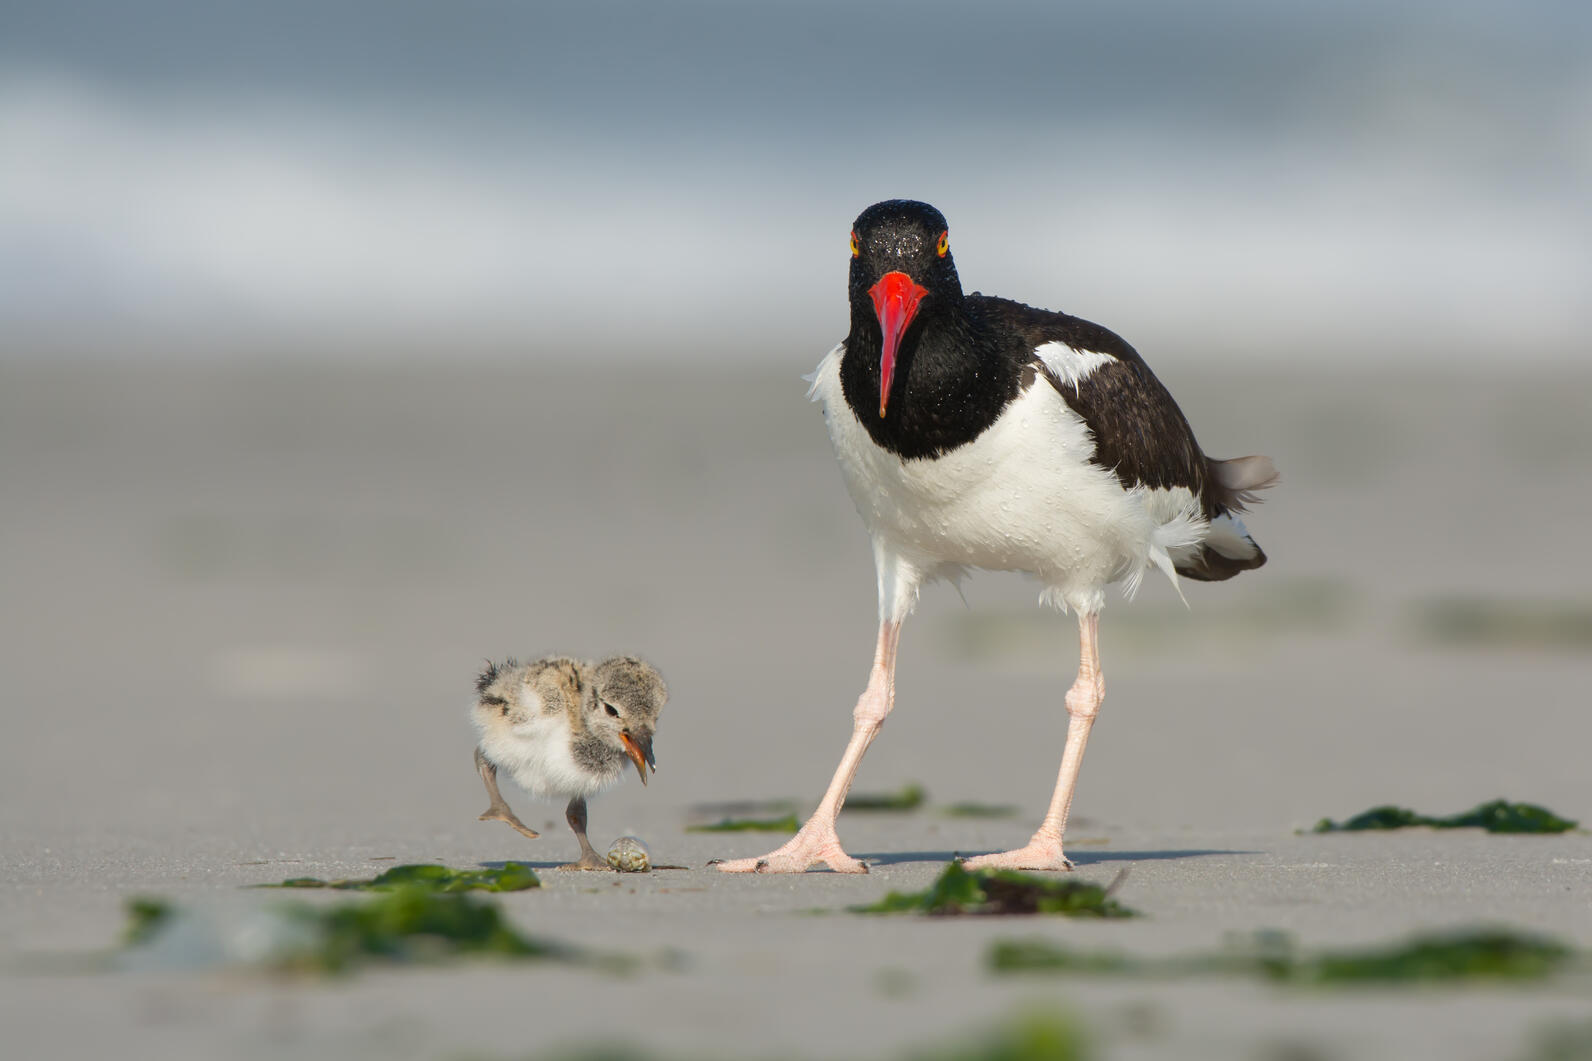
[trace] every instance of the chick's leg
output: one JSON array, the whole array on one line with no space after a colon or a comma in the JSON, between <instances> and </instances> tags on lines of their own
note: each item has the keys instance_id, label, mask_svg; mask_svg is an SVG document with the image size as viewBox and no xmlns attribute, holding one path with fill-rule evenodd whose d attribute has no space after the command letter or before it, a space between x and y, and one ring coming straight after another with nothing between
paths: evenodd
<instances>
[{"instance_id":1,"label":"chick's leg","mask_svg":"<svg viewBox=\"0 0 1592 1061\"><path fill-rule=\"evenodd\" d=\"M580 845L582 853L579 861L558 867L562 870L578 870L609 871L613 869L592 847L587 836L587 807L584 798L576 797L569 802L566 811L566 818Z\"/></svg>"},{"instance_id":2,"label":"chick's leg","mask_svg":"<svg viewBox=\"0 0 1592 1061\"><path fill-rule=\"evenodd\" d=\"M513 812L501 795L496 782L497 767L486 758L479 747L475 752L475 761L489 796L490 804L488 809L478 817L480 821L500 821L509 825L528 838L537 838L539 834L522 823Z\"/></svg>"}]
</instances>

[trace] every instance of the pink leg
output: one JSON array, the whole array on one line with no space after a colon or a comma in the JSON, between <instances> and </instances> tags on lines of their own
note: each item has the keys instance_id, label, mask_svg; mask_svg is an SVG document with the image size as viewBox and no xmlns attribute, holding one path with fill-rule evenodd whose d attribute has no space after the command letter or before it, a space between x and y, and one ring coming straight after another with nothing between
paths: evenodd
<instances>
[{"instance_id":1,"label":"pink leg","mask_svg":"<svg viewBox=\"0 0 1592 1061\"><path fill-rule=\"evenodd\" d=\"M1074 790L1090 730L1104 695L1104 684L1097 649L1098 618L1096 614L1079 615L1081 650L1078 677L1065 698L1070 721L1055 791L1046 816L1028 844L1021 849L966 859L966 867L1044 870L1068 870L1072 868L1063 851L1063 837Z\"/></svg>"},{"instance_id":2,"label":"pink leg","mask_svg":"<svg viewBox=\"0 0 1592 1061\"><path fill-rule=\"evenodd\" d=\"M866 873L866 865L846 854L841 846L836 829L836 820L864 754L878 733L893 704L895 656L899 638L900 620L881 623L876 654L868 686L854 709L854 731L837 770L819 806L798 833L784 845L765 856L718 863L718 868L723 872L803 873L816 862L823 862L838 873Z\"/></svg>"}]
</instances>

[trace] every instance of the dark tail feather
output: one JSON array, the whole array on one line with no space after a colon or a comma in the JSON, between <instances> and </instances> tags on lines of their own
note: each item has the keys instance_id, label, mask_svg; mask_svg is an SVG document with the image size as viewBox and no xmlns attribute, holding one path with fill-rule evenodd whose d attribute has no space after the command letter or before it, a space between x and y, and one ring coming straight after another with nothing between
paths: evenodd
<instances>
[{"instance_id":1,"label":"dark tail feather","mask_svg":"<svg viewBox=\"0 0 1592 1061\"><path fill-rule=\"evenodd\" d=\"M1221 581L1231 578L1241 572L1259 567L1265 564L1267 557L1257 544L1246 536L1245 540L1252 548L1252 554L1245 557L1229 557L1217 551L1208 544L1195 554L1175 567L1179 575L1200 581Z\"/></svg>"},{"instance_id":2,"label":"dark tail feather","mask_svg":"<svg viewBox=\"0 0 1592 1061\"><path fill-rule=\"evenodd\" d=\"M1232 512L1244 512L1247 506L1261 500L1257 492L1275 486L1281 479L1271 459L1265 456L1255 455L1225 460L1206 459L1209 477L1219 508Z\"/></svg>"},{"instance_id":3,"label":"dark tail feather","mask_svg":"<svg viewBox=\"0 0 1592 1061\"><path fill-rule=\"evenodd\" d=\"M1201 549L1181 562L1176 568L1180 575L1200 581L1220 581L1228 579L1243 571L1261 567L1266 561L1266 555L1249 535L1235 515L1260 500L1258 492L1275 485L1280 478L1271 458L1263 456L1249 456L1228 460L1207 460L1209 488L1212 493L1217 513L1212 520L1211 531Z\"/></svg>"}]
</instances>

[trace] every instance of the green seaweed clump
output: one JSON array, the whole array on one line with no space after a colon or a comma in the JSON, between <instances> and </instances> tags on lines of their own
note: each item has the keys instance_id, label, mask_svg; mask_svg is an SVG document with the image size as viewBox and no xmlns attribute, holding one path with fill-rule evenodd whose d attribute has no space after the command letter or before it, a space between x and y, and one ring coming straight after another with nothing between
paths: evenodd
<instances>
[{"instance_id":1,"label":"green seaweed clump","mask_svg":"<svg viewBox=\"0 0 1592 1061\"><path fill-rule=\"evenodd\" d=\"M1493 833L1561 833L1576 829L1578 822L1561 818L1544 807L1523 803L1511 803L1501 799L1479 805L1469 811L1444 819L1444 827L1455 828L1479 827Z\"/></svg>"},{"instance_id":2,"label":"green seaweed clump","mask_svg":"<svg viewBox=\"0 0 1592 1061\"><path fill-rule=\"evenodd\" d=\"M969 1035L957 1034L931 1046L918 1046L899 1053L882 1055L902 1061L1084 1061L1094 1055L1079 1022L1069 1014L1041 1010L1020 1015ZM703 1061L703 1054L661 1053L632 1044L612 1043L578 1047L535 1056L545 1061L686 1061ZM706 1055L708 1059L746 1056L744 1052L736 1054ZM823 1056L858 1056L831 1051Z\"/></svg>"},{"instance_id":3,"label":"green seaweed clump","mask_svg":"<svg viewBox=\"0 0 1592 1061\"><path fill-rule=\"evenodd\" d=\"M129 922L123 937L125 945L134 946L151 940L169 921L175 909L167 900L150 897L136 897L127 901L126 906Z\"/></svg>"},{"instance_id":4,"label":"green seaweed clump","mask_svg":"<svg viewBox=\"0 0 1592 1061\"><path fill-rule=\"evenodd\" d=\"M782 817L765 819L747 818L738 819L726 818L711 824L687 826L687 832L778 832L795 833L800 826L794 813Z\"/></svg>"},{"instance_id":5,"label":"green seaweed clump","mask_svg":"<svg viewBox=\"0 0 1592 1061\"><path fill-rule=\"evenodd\" d=\"M784 798L758 800L746 799L695 803L689 808L692 816L699 819L708 818L771 817L797 813L800 809L797 800Z\"/></svg>"},{"instance_id":6,"label":"green seaweed clump","mask_svg":"<svg viewBox=\"0 0 1592 1061\"><path fill-rule=\"evenodd\" d=\"M346 900L329 905L287 901L251 916L264 916L249 929L255 938L244 953L229 948L225 929L216 937L221 956L213 960L285 972L342 973L370 963L392 964L439 961L466 956L491 956L516 959L548 958L579 959L578 953L562 945L527 939L509 924L496 903L467 893L444 893L422 885L401 885L368 898ZM125 937L129 946L157 946L168 926L186 917L163 901L142 899L129 903L130 925Z\"/></svg>"},{"instance_id":7,"label":"green seaweed clump","mask_svg":"<svg viewBox=\"0 0 1592 1061\"><path fill-rule=\"evenodd\" d=\"M1392 946L1351 951L1326 952L1294 963L1274 974L1276 978L1297 982L1320 984L1386 982L1435 982L1465 980L1536 980L1549 976L1574 957L1570 947L1551 939L1499 929L1475 929L1438 934L1425 934Z\"/></svg>"},{"instance_id":8,"label":"green seaweed clump","mask_svg":"<svg viewBox=\"0 0 1592 1061\"><path fill-rule=\"evenodd\" d=\"M1436 644L1493 648L1582 652L1592 647L1592 608L1581 602L1522 600L1499 600L1447 597L1421 602L1415 606L1412 616L1417 631L1428 641Z\"/></svg>"},{"instance_id":9,"label":"green seaweed clump","mask_svg":"<svg viewBox=\"0 0 1592 1061\"><path fill-rule=\"evenodd\" d=\"M1480 980L1541 980L1575 959L1575 951L1558 941L1497 928L1481 928L1422 934L1396 944L1300 955L1289 938L1272 932L1258 935L1253 946L1239 951L1158 959L1139 959L1115 953L1083 952L1041 940L997 941L986 958L993 972L1049 972L1183 978L1192 975L1247 975L1297 985L1344 985L1374 983L1423 983Z\"/></svg>"},{"instance_id":10,"label":"green seaweed clump","mask_svg":"<svg viewBox=\"0 0 1592 1061\"><path fill-rule=\"evenodd\" d=\"M404 886L368 900L320 908L305 905L289 909L314 929L313 943L283 960L285 965L337 973L368 962L402 963L440 960L452 957L485 955L519 959L570 956L561 946L533 941L519 934L507 923L497 905L466 894L439 892L423 886Z\"/></svg>"},{"instance_id":11,"label":"green seaweed clump","mask_svg":"<svg viewBox=\"0 0 1592 1061\"><path fill-rule=\"evenodd\" d=\"M999 940L992 945L986 957L986 963L992 971L1000 973L1047 972L1126 976L1149 975L1152 971L1149 963L1115 952L1083 951L1041 940Z\"/></svg>"},{"instance_id":12,"label":"green seaweed clump","mask_svg":"<svg viewBox=\"0 0 1592 1061\"><path fill-rule=\"evenodd\" d=\"M1019 810L1016 806L1009 804L990 804L971 801L965 801L947 805L941 808L940 813L948 817L969 818L1006 818L1015 816Z\"/></svg>"},{"instance_id":13,"label":"green seaweed clump","mask_svg":"<svg viewBox=\"0 0 1592 1061\"><path fill-rule=\"evenodd\" d=\"M1082 1061L1091 1056L1087 1040L1075 1022L1049 1013L1035 1013L961 1043L941 1048L912 1050L903 1055L904 1061Z\"/></svg>"},{"instance_id":14,"label":"green seaweed clump","mask_svg":"<svg viewBox=\"0 0 1592 1061\"><path fill-rule=\"evenodd\" d=\"M933 916L1058 914L1079 917L1122 918L1137 915L1110 898L1110 888L1072 879L1057 880L1006 870L968 870L959 862L952 861L926 891L911 893L891 892L874 904L851 907L857 913L920 913Z\"/></svg>"},{"instance_id":15,"label":"green seaweed clump","mask_svg":"<svg viewBox=\"0 0 1592 1061\"><path fill-rule=\"evenodd\" d=\"M501 867L476 870L462 870L434 864L408 864L396 866L372 879L351 879L328 881L311 877L290 878L278 884L265 884L255 886L267 888L359 890L387 891L402 887L413 887L441 893L452 893L475 890L494 892L520 891L540 887L540 881L532 869L523 863L510 861Z\"/></svg>"},{"instance_id":16,"label":"green seaweed clump","mask_svg":"<svg viewBox=\"0 0 1592 1061\"><path fill-rule=\"evenodd\" d=\"M843 806L843 811L878 812L900 813L913 811L921 807L927 798L924 788L916 783L909 783L898 791L891 793L854 794L848 795Z\"/></svg>"},{"instance_id":17,"label":"green seaweed clump","mask_svg":"<svg viewBox=\"0 0 1592 1061\"><path fill-rule=\"evenodd\" d=\"M1323 817L1312 830L1318 833L1334 831L1387 830L1419 826L1433 820L1422 816L1411 810L1391 805L1383 805L1372 808L1341 823Z\"/></svg>"},{"instance_id":18,"label":"green seaweed clump","mask_svg":"<svg viewBox=\"0 0 1592 1061\"><path fill-rule=\"evenodd\" d=\"M1378 806L1340 823L1324 818L1312 830L1319 833L1338 831L1384 830L1423 826L1441 829L1480 828L1493 833L1525 833L1548 834L1561 833L1577 828L1578 822L1561 818L1541 806L1498 799L1478 806L1468 811L1445 817L1424 816L1411 810L1390 805Z\"/></svg>"}]
</instances>

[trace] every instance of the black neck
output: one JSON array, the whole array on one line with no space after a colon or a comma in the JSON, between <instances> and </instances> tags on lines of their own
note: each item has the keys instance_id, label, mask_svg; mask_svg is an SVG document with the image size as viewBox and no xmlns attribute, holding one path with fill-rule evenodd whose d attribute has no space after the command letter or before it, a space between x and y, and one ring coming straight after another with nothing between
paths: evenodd
<instances>
[{"instance_id":1,"label":"black neck","mask_svg":"<svg viewBox=\"0 0 1592 1061\"><path fill-rule=\"evenodd\" d=\"M986 429L1019 391L1021 365L995 331L981 328L958 291L956 298L928 298L902 339L885 417L879 416L882 334L869 300L852 298L852 326L841 365L842 389L849 407L876 444L906 459L938 456L974 439Z\"/></svg>"}]
</instances>

